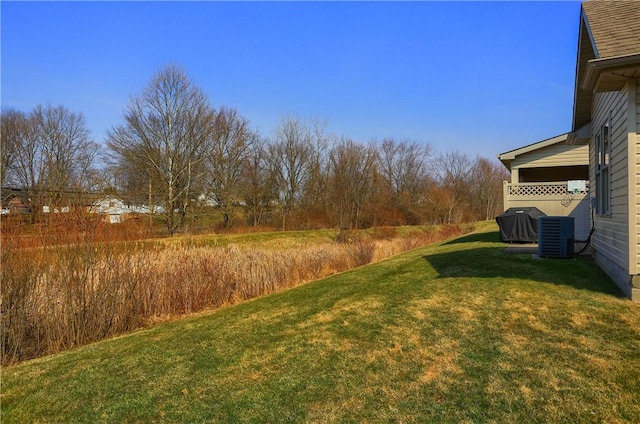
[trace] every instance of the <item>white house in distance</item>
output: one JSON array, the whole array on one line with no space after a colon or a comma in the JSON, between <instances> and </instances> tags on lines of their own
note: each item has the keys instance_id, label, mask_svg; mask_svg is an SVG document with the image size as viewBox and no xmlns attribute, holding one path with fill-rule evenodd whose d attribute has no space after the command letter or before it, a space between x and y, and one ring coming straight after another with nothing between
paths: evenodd
<instances>
[{"instance_id":1,"label":"white house in distance","mask_svg":"<svg viewBox=\"0 0 640 424\"><path fill-rule=\"evenodd\" d=\"M572 131L567 140L569 144L576 145L587 143L589 148L589 193L591 206L594 210L592 244L595 260L629 298L640 302L640 1L592 1L583 2L581 8L575 84Z\"/></svg>"},{"instance_id":2,"label":"white house in distance","mask_svg":"<svg viewBox=\"0 0 640 424\"><path fill-rule=\"evenodd\" d=\"M119 198L114 196L106 196L92 203L89 210L93 213L104 215L107 222L112 224L121 223L132 214L149 214L150 208L143 206L129 205ZM156 213L161 212L156 206Z\"/></svg>"}]
</instances>

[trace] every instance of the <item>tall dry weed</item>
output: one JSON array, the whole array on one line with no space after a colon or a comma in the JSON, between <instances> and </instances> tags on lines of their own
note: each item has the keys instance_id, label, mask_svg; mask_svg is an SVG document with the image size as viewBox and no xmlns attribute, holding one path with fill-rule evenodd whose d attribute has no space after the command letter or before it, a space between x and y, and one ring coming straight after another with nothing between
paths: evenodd
<instances>
[{"instance_id":1,"label":"tall dry weed","mask_svg":"<svg viewBox=\"0 0 640 424\"><path fill-rule=\"evenodd\" d=\"M4 365L60 351L142 327L167 318L231 304L278 291L396 254L463 231L459 228L447 228L426 232L415 232L403 237L373 239L369 237L357 237L352 240L290 246L281 250L231 245L224 247L181 246L144 248L134 244L95 243L86 235L66 239L72 243L51 248L20 248L20 243L4 242L2 249L0 324L0 351Z\"/></svg>"}]
</instances>

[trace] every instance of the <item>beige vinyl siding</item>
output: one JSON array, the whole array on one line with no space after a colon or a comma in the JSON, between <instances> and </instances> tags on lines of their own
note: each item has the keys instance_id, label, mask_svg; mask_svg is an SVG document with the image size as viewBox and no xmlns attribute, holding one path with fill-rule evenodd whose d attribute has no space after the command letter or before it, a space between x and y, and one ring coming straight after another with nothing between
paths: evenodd
<instances>
[{"instance_id":1,"label":"beige vinyl siding","mask_svg":"<svg viewBox=\"0 0 640 424\"><path fill-rule=\"evenodd\" d=\"M611 118L610 125L611 142L609 163L611 187L610 202L610 214L605 216L597 215L595 219L595 230L592 240L594 248L603 259L614 263L628 274L629 266L628 209L628 196L627 183L628 179L627 146L627 93L626 89L620 92L598 93L594 94L592 129L594 138L604 124ZM596 185L594 166L596 162L594 142L590 146L590 164L591 168L590 177L590 185L594 194Z\"/></svg>"},{"instance_id":2,"label":"beige vinyl siding","mask_svg":"<svg viewBox=\"0 0 640 424\"><path fill-rule=\"evenodd\" d=\"M566 166L583 165L588 163L588 145L569 145L565 143L561 143L550 146L517 156L511 163L511 168L555 167L560 166Z\"/></svg>"}]
</instances>

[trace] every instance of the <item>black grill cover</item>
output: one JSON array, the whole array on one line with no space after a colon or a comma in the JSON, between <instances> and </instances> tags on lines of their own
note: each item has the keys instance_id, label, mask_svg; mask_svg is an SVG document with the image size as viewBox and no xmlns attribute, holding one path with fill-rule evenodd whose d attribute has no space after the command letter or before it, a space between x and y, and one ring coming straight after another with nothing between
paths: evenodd
<instances>
[{"instance_id":1,"label":"black grill cover","mask_svg":"<svg viewBox=\"0 0 640 424\"><path fill-rule=\"evenodd\" d=\"M502 242L538 243L538 218L546 216L546 214L535 207L522 207L518 208L510 208L500 215L495 217L500 229L500 238Z\"/></svg>"}]
</instances>

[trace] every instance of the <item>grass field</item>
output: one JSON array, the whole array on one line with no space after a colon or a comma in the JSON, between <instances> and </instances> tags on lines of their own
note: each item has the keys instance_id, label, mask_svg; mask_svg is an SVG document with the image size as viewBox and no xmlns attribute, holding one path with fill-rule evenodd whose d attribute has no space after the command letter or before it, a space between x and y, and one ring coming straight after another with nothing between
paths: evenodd
<instances>
[{"instance_id":1,"label":"grass field","mask_svg":"<svg viewBox=\"0 0 640 424\"><path fill-rule=\"evenodd\" d=\"M493 223L474 234L421 248L386 260L266 297L2 369L1 423L60 422L464 422L640 422L640 306L622 298L616 287L589 259L539 260L526 254L505 254Z\"/></svg>"}]
</instances>

